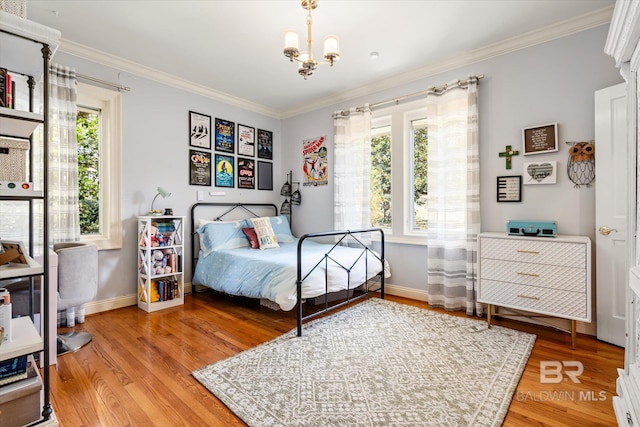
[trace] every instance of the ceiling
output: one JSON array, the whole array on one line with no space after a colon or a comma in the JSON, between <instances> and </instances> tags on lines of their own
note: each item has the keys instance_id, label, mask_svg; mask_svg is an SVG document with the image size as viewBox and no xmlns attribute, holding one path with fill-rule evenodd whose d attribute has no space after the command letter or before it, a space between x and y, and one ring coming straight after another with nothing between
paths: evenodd
<instances>
[{"instance_id":1,"label":"ceiling","mask_svg":"<svg viewBox=\"0 0 640 427\"><path fill-rule=\"evenodd\" d=\"M321 57L323 36L333 34L340 36L341 57L334 67L321 66L305 81L297 72L297 64L289 62L282 53L284 31L290 29L298 31L302 45L306 39L306 12L297 0L276 1L258 0L161 1L157 0L27 0L27 18L59 30L62 34L61 50L120 69L133 78L138 75L176 84L193 91L275 117L284 117L398 85L516 49L607 23L612 16L614 0L319 0L313 16L314 57ZM379 58L374 60L369 57L372 51L379 51Z\"/></svg>"}]
</instances>

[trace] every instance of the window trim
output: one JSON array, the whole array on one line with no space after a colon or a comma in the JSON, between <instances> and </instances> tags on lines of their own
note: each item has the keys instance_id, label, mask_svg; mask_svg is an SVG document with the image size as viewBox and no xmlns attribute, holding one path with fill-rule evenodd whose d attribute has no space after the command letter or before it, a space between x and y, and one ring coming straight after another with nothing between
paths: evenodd
<instances>
[{"instance_id":1,"label":"window trim","mask_svg":"<svg viewBox=\"0 0 640 427\"><path fill-rule=\"evenodd\" d=\"M391 229L385 229L385 242L411 244L426 245L427 230L421 231L412 231L411 226L412 209L411 202L411 186L412 169L411 157L412 153L411 142L411 124L413 120L426 118L426 99L419 100L389 107L372 112L371 125L372 129L386 125L391 125L391 157L392 181L391 185L392 211L392 224ZM397 171L402 171L399 175ZM399 196L403 200L398 200Z\"/></svg>"},{"instance_id":2,"label":"window trim","mask_svg":"<svg viewBox=\"0 0 640 427\"><path fill-rule=\"evenodd\" d=\"M122 93L87 84L78 81L77 92L77 104L96 109L101 111L100 160L100 217L101 233L81 236L80 241L95 244L99 250L118 249L123 248L123 239L121 205L122 178L121 169L122 135L121 131L122 115Z\"/></svg>"}]
</instances>

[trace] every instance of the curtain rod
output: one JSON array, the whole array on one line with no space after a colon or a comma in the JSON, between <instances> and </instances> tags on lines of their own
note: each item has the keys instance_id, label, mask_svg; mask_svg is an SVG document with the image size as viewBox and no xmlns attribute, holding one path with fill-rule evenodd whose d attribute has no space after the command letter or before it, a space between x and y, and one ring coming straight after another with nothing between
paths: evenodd
<instances>
[{"instance_id":1,"label":"curtain rod","mask_svg":"<svg viewBox=\"0 0 640 427\"><path fill-rule=\"evenodd\" d=\"M130 91L131 89L129 87L122 85L114 83L88 76L82 74L76 73L77 77L82 79L95 82L116 88L120 90Z\"/></svg>"},{"instance_id":2,"label":"curtain rod","mask_svg":"<svg viewBox=\"0 0 640 427\"><path fill-rule=\"evenodd\" d=\"M484 78L484 75L478 75L476 76L470 76L465 79L455 81L452 85L451 83L438 86L433 86L425 90L394 98L370 104L369 108L371 109L393 103L397 104L404 100L429 94L441 95L451 89L458 88L463 88L473 81L477 81ZM349 116L350 113L347 109L333 114L333 118ZM364 107L357 107L356 111L361 112L365 108Z\"/></svg>"}]
</instances>

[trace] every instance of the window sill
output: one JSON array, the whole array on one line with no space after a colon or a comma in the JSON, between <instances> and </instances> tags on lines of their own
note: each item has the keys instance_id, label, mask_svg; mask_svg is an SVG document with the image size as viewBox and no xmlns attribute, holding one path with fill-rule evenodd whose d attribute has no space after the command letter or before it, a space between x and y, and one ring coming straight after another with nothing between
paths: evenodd
<instances>
[{"instance_id":1,"label":"window sill","mask_svg":"<svg viewBox=\"0 0 640 427\"><path fill-rule=\"evenodd\" d=\"M80 241L84 243L88 243L96 245L98 250L103 250L122 249L122 236L117 236L110 239L105 236L99 235L93 235L89 236L81 236Z\"/></svg>"},{"instance_id":2,"label":"window sill","mask_svg":"<svg viewBox=\"0 0 640 427\"><path fill-rule=\"evenodd\" d=\"M405 244L423 246L427 246L427 237L422 235L418 236L412 236L402 235L404 236L393 235L385 233L385 243L401 244ZM379 239L374 236L373 239L375 241L379 241Z\"/></svg>"}]
</instances>

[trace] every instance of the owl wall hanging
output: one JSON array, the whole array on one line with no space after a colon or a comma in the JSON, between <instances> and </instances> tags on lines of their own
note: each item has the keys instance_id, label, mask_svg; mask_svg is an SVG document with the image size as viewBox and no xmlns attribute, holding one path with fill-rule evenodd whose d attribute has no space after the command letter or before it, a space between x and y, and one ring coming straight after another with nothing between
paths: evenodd
<instances>
[{"instance_id":1,"label":"owl wall hanging","mask_svg":"<svg viewBox=\"0 0 640 427\"><path fill-rule=\"evenodd\" d=\"M595 152L594 141L590 141L586 142L566 142L572 145L569 149L569 157L567 165L567 173L570 180L574 183L576 188L578 188L583 185L589 187L595 178Z\"/></svg>"}]
</instances>

